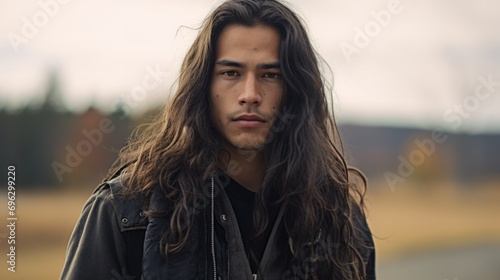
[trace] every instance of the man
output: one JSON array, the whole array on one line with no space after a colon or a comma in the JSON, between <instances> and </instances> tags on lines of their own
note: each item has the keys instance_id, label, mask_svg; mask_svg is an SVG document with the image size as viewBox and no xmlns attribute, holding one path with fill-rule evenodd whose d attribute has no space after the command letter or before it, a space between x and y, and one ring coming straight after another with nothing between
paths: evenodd
<instances>
[{"instance_id":1,"label":"man","mask_svg":"<svg viewBox=\"0 0 500 280\"><path fill-rule=\"evenodd\" d=\"M222 4L208 16L183 62L176 94L153 124L121 152L118 170L100 186L86 204L69 243L62 279L357 279L375 279L373 241L365 220L362 202L364 187L355 184L338 145L339 135L328 109L326 91L315 54L303 25L292 11L278 1L230 0Z\"/></svg>"}]
</instances>

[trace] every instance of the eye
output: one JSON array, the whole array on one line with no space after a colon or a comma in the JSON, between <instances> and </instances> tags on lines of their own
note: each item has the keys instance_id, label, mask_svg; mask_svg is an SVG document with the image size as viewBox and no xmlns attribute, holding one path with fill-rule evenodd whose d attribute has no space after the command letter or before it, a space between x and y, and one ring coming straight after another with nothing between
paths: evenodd
<instances>
[{"instance_id":1,"label":"eye","mask_svg":"<svg viewBox=\"0 0 500 280\"><path fill-rule=\"evenodd\" d=\"M234 77L238 75L239 74L235 71L231 70L229 71L225 71L220 73L224 76L233 77Z\"/></svg>"},{"instance_id":2,"label":"eye","mask_svg":"<svg viewBox=\"0 0 500 280\"><path fill-rule=\"evenodd\" d=\"M281 77L281 74L279 73L267 73L263 75L263 77L268 78L275 79Z\"/></svg>"}]
</instances>

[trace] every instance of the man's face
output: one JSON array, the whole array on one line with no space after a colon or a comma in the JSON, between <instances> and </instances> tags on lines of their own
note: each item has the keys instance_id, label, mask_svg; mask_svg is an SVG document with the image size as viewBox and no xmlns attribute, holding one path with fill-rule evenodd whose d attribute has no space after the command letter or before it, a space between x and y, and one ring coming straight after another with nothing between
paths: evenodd
<instances>
[{"instance_id":1,"label":"man's face","mask_svg":"<svg viewBox=\"0 0 500 280\"><path fill-rule=\"evenodd\" d=\"M261 25L250 27L234 24L224 28L219 37L217 42L214 67L210 90L210 106L212 122L222 137L227 148L233 148L245 150L257 150L262 148L266 141L269 132L279 108L283 94L283 86L279 64L279 48L280 40L279 33L274 28Z\"/></svg>"}]
</instances>

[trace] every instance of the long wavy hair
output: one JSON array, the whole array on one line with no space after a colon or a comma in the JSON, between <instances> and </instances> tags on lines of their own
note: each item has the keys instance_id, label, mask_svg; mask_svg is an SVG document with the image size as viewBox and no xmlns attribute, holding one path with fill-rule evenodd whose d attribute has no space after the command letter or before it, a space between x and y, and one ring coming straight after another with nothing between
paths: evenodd
<instances>
[{"instance_id":1,"label":"long wavy hair","mask_svg":"<svg viewBox=\"0 0 500 280\"><path fill-rule=\"evenodd\" d=\"M289 237L290 255L298 261L305 256L312 260L319 259L322 265L311 275L324 279L366 279L362 255L362 241L363 223L357 222L358 216L364 217L363 200L366 184L363 175L356 172L362 180L361 184L353 183L353 174L344 159L340 137L327 98L331 91L320 71L320 60L311 44L304 26L298 16L282 3L272 0L230 0L221 4L205 19L197 36L182 64L176 92L153 122L144 130L136 134L122 151L110 174L121 167L126 174L124 183L127 194L141 196L147 200L154 190L159 190L172 205L172 210L168 215L170 220L169 229L162 240L164 253L178 252L185 246L192 228L195 213L190 210L197 194L203 193L203 186L219 168L220 138L210 121L209 91L214 64L216 44L221 31L230 24L253 26L260 24L275 28L280 33L280 47L279 52L284 91L280 114L287 117L279 117L275 119L273 139L265 145L264 150L267 166L262 186L257 194L254 215L256 232L263 232L269 221L269 205L273 203L287 203L283 223ZM308 244L319 238L330 241L319 250L309 250Z\"/></svg>"}]
</instances>

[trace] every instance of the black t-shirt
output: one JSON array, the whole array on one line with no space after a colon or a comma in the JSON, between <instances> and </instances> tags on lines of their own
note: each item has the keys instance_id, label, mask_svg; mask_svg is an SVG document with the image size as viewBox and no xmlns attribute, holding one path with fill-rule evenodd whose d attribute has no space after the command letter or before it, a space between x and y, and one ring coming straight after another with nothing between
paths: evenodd
<instances>
[{"instance_id":1,"label":"black t-shirt","mask_svg":"<svg viewBox=\"0 0 500 280\"><path fill-rule=\"evenodd\" d=\"M253 273L257 272L265 248L276 219L276 211L274 208L270 209L270 220L264 232L258 236L255 237L255 230L253 216L255 198L256 194L242 186L237 182L231 178L229 185L225 189L236 216L247 256Z\"/></svg>"}]
</instances>

